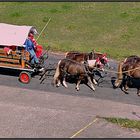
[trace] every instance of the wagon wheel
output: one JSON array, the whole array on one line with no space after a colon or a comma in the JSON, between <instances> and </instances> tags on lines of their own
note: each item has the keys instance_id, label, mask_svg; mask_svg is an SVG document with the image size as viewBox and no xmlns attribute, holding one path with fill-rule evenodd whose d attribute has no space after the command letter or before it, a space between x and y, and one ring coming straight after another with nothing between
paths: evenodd
<instances>
[{"instance_id":1,"label":"wagon wheel","mask_svg":"<svg viewBox=\"0 0 140 140\"><path fill-rule=\"evenodd\" d=\"M28 84L30 82L31 78L31 74L27 72L24 71L20 73L19 77L19 81L25 84Z\"/></svg>"}]
</instances>

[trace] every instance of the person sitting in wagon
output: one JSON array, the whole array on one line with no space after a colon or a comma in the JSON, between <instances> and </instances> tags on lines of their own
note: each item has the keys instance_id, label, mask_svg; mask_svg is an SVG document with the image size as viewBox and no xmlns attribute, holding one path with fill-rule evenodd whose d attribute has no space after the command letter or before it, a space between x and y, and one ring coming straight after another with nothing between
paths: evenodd
<instances>
[{"instance_id":1,"label":"person sitting in wagon","mask_svg":"<svg viewBox=\"0 0 140 140\"><path fill-rule=\"evenodd\" d=\"M37 43L37 42L34 37L34 35L38 34L36 30L36 29L33 28L33 30L32 28L29 34L29 39L33 42L34 46L34 50L36 54L36 55L38 59L43 53L43 47Z\"/></svg>"},{"instance_id":2,"label":"person sitting in wagon","mask_svg":"<svg viewBox=\"0 0 140 140\"><path fill-rule=\"evenodd\" d=\"M9 55L10 53L11 55L11 52L16 50L16 46L12 45L13 46L5 46L3 50L4 50L5 54Z\"/></svg>"},{"instance_id":3,"label":"person sitting in wagon","mask_svg":"<svg viewBox=\"0 0 140 140\"><path fill-rule=\"evenodd\" d=\"M30 61L33 66L34 64L34 66L39 68L39 71L41 71L45 69L41 67L39 63L39 60L35 52L37 44L37 43L34 38L34 35L37 34L36 30L31 30L29 34L28 33L28 38L26 40L24 44L26 50L30 53L31 59L31 61Z\"/></svg>"}]
</instances>

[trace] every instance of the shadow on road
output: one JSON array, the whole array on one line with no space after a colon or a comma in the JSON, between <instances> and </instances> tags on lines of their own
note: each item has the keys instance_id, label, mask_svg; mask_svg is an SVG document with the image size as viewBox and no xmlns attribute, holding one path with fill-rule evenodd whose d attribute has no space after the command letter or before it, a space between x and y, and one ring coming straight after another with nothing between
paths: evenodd
<instances>
[{"instance_id":1,"label":"shadow on road","mask_svg":"<svg viewBox=\"0 0 140 140\"><path fill-rule=\"evenodd\" d=\"M13 76L17 76L18 77L21 71L14 69L4 68L0 68L0 74L3 75Z\"/></svg>"}]
</instances>

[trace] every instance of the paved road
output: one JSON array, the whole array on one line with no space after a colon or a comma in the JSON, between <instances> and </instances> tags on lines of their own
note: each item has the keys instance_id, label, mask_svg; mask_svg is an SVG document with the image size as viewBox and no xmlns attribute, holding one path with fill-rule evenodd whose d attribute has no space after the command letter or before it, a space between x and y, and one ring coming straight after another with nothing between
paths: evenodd
<instances>
[{"instance_id":1,"label":"paved road","mask_svg":"<svg viewBox=\"0 0 140 140\"><path fill-rule=\"evenodd\" d=\"M120 89L113 90L111 83L111 77L116 75L113 73L108 73L106 77L99 87L97 85L95 92L91 91L87 86L81 84L81 90L77 92L74 84L68 84L70 88L66 89L63 87L56 88L51 85L51 77L47 79L44 83L40 85L39 76L34 77L29 85L25 85L19 82L18 81L18 77L14 75L18 72L14 72L3 70L1 70L0 81L0 127L0 137L21 138L19 137L42 138L46 137L49 138L66 138L73 137L96 138L140 138L140 133L130 129L125 129L107 122L101 118L97 118L97 116L106 117L119 117L140 120L139 98L136 94L136 89L130 89L131 93L128 95L123 94ZM47 62L52 64L57 62L64 56L59 56L52 54ZM116 64L110 60L110 62L115 71ZM3 74L3 71L8 73L10 74L8 75ZM133 112L137 113L134 116Z\"/></svg>"},{"instance_id":2,"label":"paved road","mask_svg":"<svg viewBox=\"0 0 140 140\"><path fill-rule=\"evenodd\" d=\"M8 86L0 86L0 127L0 137L3 138L7 137L10 138L61 138L106 138L140 138L140 132L130 129L120 128L122 127L107 122L103 119L97 117L97 115L101 117L117 117L133 119L140 119L131 112L136 112L138 116L140 113L139 106L119 103L114 102L106 100L98 99L93 98L89 97L82 98L81 96L76 96L60 94L56 93L39 91L13 87L9 88Z\"/></svg>"},{"instance_id":3,"label":"paved road","mask_svg":"<svg viewBox=\"0 0 140 140\"><path fill-rule=\"evenodd\" d=\"M75 85L73 84L68 83L69 88L67 89L63 87L62 86L58 88L54 87L51 85L52 77L47 77L49 78L42 83L44 84L40 84L40 81L38 76L34 77L28 85L23 84L18 81L18 76L14 76L19 72L7 71L5 69L0 71L0 85L5 85L11 87L17 87L21 88L32 89L42 91L55 92L59 94L62 94L76 96L88 97L100 99L110 100L112 101L124 103L136 105L140 105L140 97L138 97L136 93L136 89L129 89L130 94L128 95L124 94L120 89L114 89L112 88L111 77L115 77L116 75L117 74L113 72L116 72L117 71L116 68L117 64L113 61L110 60L110 65L112 66L111 72L109 72L104 76L106 76L102 82L99 86L96 86L96 90L94 93L89 87L85 86L87 85L81 84L80 89L81 90L77 92L75 89ZM47 61L47 66L50 64L56 65L57 62L62 58L64 58L64 55L58 55L53 53L49 55L49 59ZM5 72L9 73L9 75L6 75L2 73ZM12 73L13 75L13 76L11 75Z\"/></svg>"}]
</instances>

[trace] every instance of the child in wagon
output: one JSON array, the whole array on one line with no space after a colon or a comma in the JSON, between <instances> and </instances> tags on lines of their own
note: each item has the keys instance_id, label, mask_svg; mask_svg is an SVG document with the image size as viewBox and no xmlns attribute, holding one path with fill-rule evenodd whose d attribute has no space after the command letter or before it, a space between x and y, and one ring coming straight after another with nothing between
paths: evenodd
<instances>
[{"instance_id":1,"label":"child in wagon","mask_svg":"<svg viewBox=\"0 0 140 140\"><path fill-rule=\"evenodd\" d=\"M11 55L11 52L16 50L16 46L12 45L13 46L5 46L4 49L5 54L9 55L10 53Z\"/></svg>"}]
</instances>

